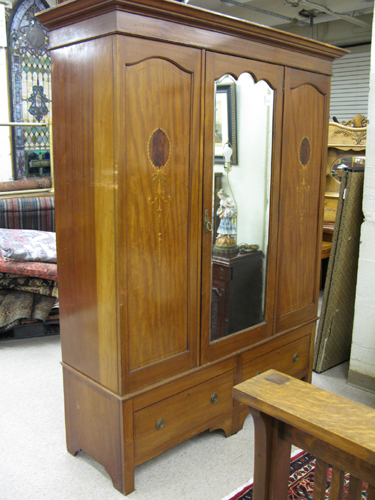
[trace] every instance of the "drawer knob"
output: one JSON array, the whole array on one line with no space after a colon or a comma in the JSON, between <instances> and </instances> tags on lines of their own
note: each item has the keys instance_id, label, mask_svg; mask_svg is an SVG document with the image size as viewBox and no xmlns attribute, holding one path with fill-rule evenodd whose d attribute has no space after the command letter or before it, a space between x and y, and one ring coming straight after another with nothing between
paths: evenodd
<instances>
[{"instance_id":1,"label":"drawer knob","mask_svg":"<svg viewBox=\"0 0 375 500\"><path fill-rule=\"evenodd\" d=\"M165 425L165 420L162 418L161 418L157 420L156 425L156 429L159 430L163 429Z\"/></svg>"},{"instance_id":2,"label":"drawer knob","mask_svg":"<svg viewBox=\"0 0 375 500\"><path fill-rule=\"evenodd\" d=\"M293 356L293 362L297 362L299 360L299 356L298 353L295 353Z\"/></svg>"},{"instance_id":3,"label":"drawer knob","mask_svg":"<svg viewBox=\"0 0 375 500\"><path fill-rule=\"evenodd\" d=\"M218 400L218 395L216 392L212 394L210 398L210 402L213 404L215 404Z\"/></svg>"}]
</instances>

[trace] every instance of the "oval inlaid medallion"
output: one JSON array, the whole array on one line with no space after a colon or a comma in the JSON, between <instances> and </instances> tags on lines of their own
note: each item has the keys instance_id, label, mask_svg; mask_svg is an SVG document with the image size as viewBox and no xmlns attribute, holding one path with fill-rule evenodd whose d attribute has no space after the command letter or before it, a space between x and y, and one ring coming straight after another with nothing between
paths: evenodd
<instances>
[{"instance_id":1,"label":"oval inlaid medallion","mask_svg":"<svg viewBox=\"0 0 375 500\"><path fill-rule=\"evenodd\" d=\"M300 147L299 155L300 157L300 161L302 165L307 165L310 159L311 153L310 140L306 137L304 137L301 142Z\"/></svg>"},{"instance_id":2,"label":"oval inlaid medallion","mask_svg":"<svg viewBox=\"0 0 375 500\"><path fill-rule=\"evenodd\" d=\"M159 128L153 132L149 140L149 157L152 164L157 168L161 168L166 165L169 159L170 153L170 146L169 139L165 131Z\"/></svg>"}]
</instances>

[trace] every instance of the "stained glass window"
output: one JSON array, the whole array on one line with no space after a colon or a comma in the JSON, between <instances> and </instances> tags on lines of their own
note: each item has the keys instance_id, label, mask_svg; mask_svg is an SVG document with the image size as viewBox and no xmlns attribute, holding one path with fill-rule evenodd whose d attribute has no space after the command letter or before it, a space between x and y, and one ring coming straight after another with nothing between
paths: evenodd
<instances>
[{"instance_id":1,"label":"stained glass window","mask_svg":"<svg viewBox=\"0 0 375 500\"><path fill-rule=\"evenodd\" d=\"M44 0L20 0L13 9L7 28L10 81L11 113L11 120L15 122L32 123L32 126L17 126L12 129L14 175L15 179L29 177L50 175L49 156L50 147L48 127L42 124L47 123L51 115L51 95L50 60L48 32L35 17L36 13L50 7Z\"/></svg>"}]
</instances>

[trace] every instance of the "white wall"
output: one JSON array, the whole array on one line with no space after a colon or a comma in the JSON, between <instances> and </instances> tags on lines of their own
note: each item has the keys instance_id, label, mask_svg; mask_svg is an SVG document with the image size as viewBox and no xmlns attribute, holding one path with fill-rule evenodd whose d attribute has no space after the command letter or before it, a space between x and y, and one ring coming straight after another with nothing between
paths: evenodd
<instances>
[{"instance_id":1,"label":"white wall","mask_svg":"<svg viewBox=\"0 0 375 500\"><path fill-rule=\"evenodd\" d=\"M363 208L365 219L361 229L361 240L355 309L355 313L351 354L348 381L352 384L375 391L375 31L373 28L371 62L370 85L368 116L369 120L366 151L366 162L364 184Z\"/></svg>"}]
</instances>

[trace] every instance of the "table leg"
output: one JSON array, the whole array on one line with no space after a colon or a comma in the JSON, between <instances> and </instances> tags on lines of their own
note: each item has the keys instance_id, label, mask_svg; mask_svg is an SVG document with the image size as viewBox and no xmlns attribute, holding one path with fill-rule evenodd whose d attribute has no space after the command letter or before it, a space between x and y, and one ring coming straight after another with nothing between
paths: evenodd
<instances>
[{"instance_id":1,"label":"table leg","mask_svg":"<svg viewBox=\"0 0 375 500\"><path fill-rule=\"evenodd\" d=\"M288 495L288 484L290 472L291 444L282 439L282 429L283 423L257 410L249 408L254 420L255 434L254 486L253 487L253 500L285 500Z\"/></svg>"}]
</instances>

